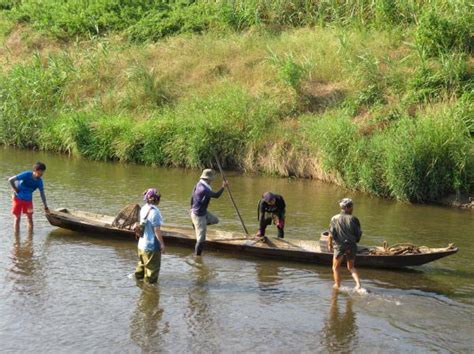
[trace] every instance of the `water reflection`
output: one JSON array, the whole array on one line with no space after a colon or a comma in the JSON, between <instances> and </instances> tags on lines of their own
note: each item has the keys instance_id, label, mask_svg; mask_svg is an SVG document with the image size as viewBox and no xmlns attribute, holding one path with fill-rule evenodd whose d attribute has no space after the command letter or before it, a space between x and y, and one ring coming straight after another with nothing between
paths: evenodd
<instances>
[{"instance_id":1,"label":"water reflection","mask_svg":"<svg viewBox=\"0 0 474 354\"><path fill-rule=\"evenodd\" d=\"M211 308L212 300L209 293L209 289L210 283L216 276L215 272L207 265L204 257L196 257L193 263L194 283L188 293L188 300L189 304L188 311L185 315L188 326L189 332L192 338L190 351L211 352L216 352L217 350L211 336L219 335L219 328L215 325L213 316L211 312Z\"/></svg>"},{"instance_id":2,"label":"water reflection","mask_svg":"<svg viewBox=\"0 0 474 354\"><path fill-rule=\"evenodd\" d=\"M131 338L140 348L145 353L158 351L162 343L161 334L167 332L168 323L163 324L165 328L161 329L160 325L163 315L164 310L160 306L160 288L156 285L150 285L137 281L137 286L141 288L140 296L137 301L137 305L130 321L130 328Z\"/></svg>"},{"instance_id":3,"label":"water reflection","mask_svg":"<svg viewBox=\"0 0 474 354\"><path fill-rule=\"evenodd\" d=\"M350 296L345 297L346 303L344 312L340 313L338 305L338 300L339 292L333 288L331 300L330 310L321 334L322 339L320 344L330 352L350 352L357 346L358 338L358 328L356 322L356 317L352 309L353 301Z\"/></svg>"},{"instance_id":4,"label":"water reflection","mask_svg":"<svg viewBox=\"0 0 474 354\"><path fill-rule=\"evenodd\" d=\"M12 264L11 271L25 275L31 274L34 269L33 255L34 257L33 244L33 235L32 231L28 231L25 239L22 243L19 232L14 232L14 240L13 245L11 251L11 256Z\"/></svg>"},{"instance_id":5,"label":"water reflection","mask_svg":"<svg viewBox=\"0 0 474 354\"><path fill-rule=\"evenodd\" d=\"M276 264L272 263L263 262L261 263L256 263L255 267L257 278L259 288L263 296L269 295L277 293L281 293L280 287L282 280L279 274L280 268Z\"/></svg>"},{"instance_id":6,"label":"water reflection","mask_svg":"<svg viewBox=\"0 0 474 354\"><path fill-rule=\"evenodd\" d=\"M14 290L19 293L25 293L27 294L31 292L31 288L34 282L38 279L34 276L37 263L34 257L33 240L33 234L30 230L23 242L19 233L14 232L14 241L10 253L11 265L9 269L9 279L12 281Z\"/></svg>"}]
</instances>

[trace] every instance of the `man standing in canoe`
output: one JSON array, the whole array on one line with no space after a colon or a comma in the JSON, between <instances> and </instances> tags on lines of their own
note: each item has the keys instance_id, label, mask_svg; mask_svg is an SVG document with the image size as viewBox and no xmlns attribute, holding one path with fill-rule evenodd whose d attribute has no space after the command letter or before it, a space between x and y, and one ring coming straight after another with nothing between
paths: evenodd
<instances>
[{"instance_id":1,"label":"man standing in canoe","mask_svg":"<svg viewBox=\"0 0 474 354\"><path fill-rule=\"evenodd\" d=\"M195 229L196 237L195 255L200 256L202 253L206 237L207 225L217 224L220 220L218 218L207 210L211 198L219 198L222 194L228 182L223 181L222 186L217 192L213 192L211 186L212 181L215 179L215 172L211 169L205 169L202 173L199 181L194 188L191 199L191 218Z\"/></svg>"},{"instance_id":2,"label":"man standing in canoe","mask_svg":"<svg viewBox=\"0 0 474 354\"><path fill-rule=\"evenodd\" d=\"M49 214L49 209L47 205L44 189L42 177L46 169L46 165L41 162L34 163L33 170L23 172L17 175L10 177L8 180L14 192L12 199L12 213L15 217L14 226L14 230L15 234L18 234L20 226L21 214L27 214L28 229L31 233L33 230L33 205L32 198L33 192L37 189L39 189L45 212Z\"/></svg>"},{"instance_id":3,"label":"man standing in canoe","mask_svg":"<svg viewBox=\"0 0 474 354\"><path fill-rule=\"evenodd\" d=\"M279 238L284 238L285 213L286 205L283 196L269 192L267 192L262 195L262 199L259 201L258 208L258 213L259 229L256 236L263 237L265 236L265 231L267 226L274 222L277 228Z\"/></svg>"},{"instance_id":4,"label":"man standing in canoe","mask_svg":"<svg viewBox=\"0 0 474 354\"><path fill-rule=\"evenodd\" d=\"M356 289L361 289L360 279L354 264L357 251L357 244L360 240L362 235L359 219L352 215L353 211L353 201L349 198L345 198L340 201L341 213L332 217L330 224L330 233L333 239L334 252L333 263L334 288L338 289L341 285L340 274L339 270L344 257L346 258L347 267L356 283Z\"/></svg>"},{"instance_id":5,"label":"man standing in canoe","mask_svg":"<svg viewBox=\"0 0 474 354\"><path fill-rule=\"evenodd\" d=\"M161 254L164 253L165 247L164 241L161 234L162 217L160 211L157 207L160 201L161 196L156 189L151 188L144 192L144 199L147 203L140 209L140 224L144 226L144 231L138 242L138 254L139 260L135 272L135 277L149 283L154 283L157 281L161 265Z\"/></svg>"}]
</instances>

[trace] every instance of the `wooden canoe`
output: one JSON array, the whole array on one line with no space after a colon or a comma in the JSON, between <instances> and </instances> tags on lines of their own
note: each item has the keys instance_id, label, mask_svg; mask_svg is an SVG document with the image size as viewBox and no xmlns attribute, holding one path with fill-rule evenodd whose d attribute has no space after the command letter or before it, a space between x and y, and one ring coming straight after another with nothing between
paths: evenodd
<instances>
[{"instance_id":1,"label":"wooden canoe","mask_svg":"<svg viewBox=\"0 0 474 354\"><path fill-rule=\"evenodd\" d=\"M319 240L299 240L270 238L265 242L251 238L246 238L244 234L216 230L208 229L205 249L221 250L229 252L246 254L253 256L326 265L332 265L332 252L322 252ZM51 212L46 216L51 225L70 230L94 234L106 235L113 238L135 241L134 232L130 230L116 228L111 225L115 217L65 209L59 209ZM401 268L411 266L419 266L450 255L455 253L459 250L453 246L442 248L427 248L420 254L396 255L370 255L368 250L383 249L382 247L375 247L358 246L358 251L356 262L357 267L386 268ZM190 227L166 226L161 229L166 244L194 247L196 240L194 230Z\"/></svg>"}]
</instances>

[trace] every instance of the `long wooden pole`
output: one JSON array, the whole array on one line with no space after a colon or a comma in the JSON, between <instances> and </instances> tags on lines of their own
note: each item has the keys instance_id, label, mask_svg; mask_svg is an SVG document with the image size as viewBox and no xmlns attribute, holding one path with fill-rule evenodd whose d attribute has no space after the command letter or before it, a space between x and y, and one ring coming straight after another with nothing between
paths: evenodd
<instances>
[{"instance_id":1,"label":"long wooden pole","mask_svg":"<svg viewBox=\"0 0 474 354\"><path fill-rule=\"evenodd\" d=\"M231 190L229 185L227 183L227 188L226 188L230 198L236 211L241 223L246 235L249 236L249 234L238 208L232 195ZM217 155L214 154L215 159L217 163L219 169L224 182L227 182L227 180L225 176L219 160L217 156Z\"/></svg>"}]
</instances>

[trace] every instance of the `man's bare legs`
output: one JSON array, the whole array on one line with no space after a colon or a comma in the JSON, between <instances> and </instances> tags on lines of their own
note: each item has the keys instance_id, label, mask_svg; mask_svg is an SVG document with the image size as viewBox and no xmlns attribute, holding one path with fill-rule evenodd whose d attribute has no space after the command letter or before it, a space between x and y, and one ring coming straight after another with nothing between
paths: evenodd
<instances>
[{"instance_id":1,"label":"man's bare legs","mask_svg":"<svg viewBox=\"0 0 474 354\"><path fill-rule=\"evenodd\" d=\"M334 279L334 283L333 288L336 289L340 288L341 283L340 274L340 267L342 263L344 257L342 256L338 256L340 257L333 257L333 265L332 267ZM347 268L351 274L356 284L355 290L356 289L361 289L361 285L359 276L357 271L354 265L354 260L347 260Z\"/></svg>"},{"instance_id":2,"label":"man's bare legs","mask_svg":"<svg viewBox=\"0 0 474 354\"><path fill-rule=\"evenodd\" d=\"M355 289L359 290L361 287L360 279L357 271L354 265L354 260L347 260L347 268L351 274L353 278L356 283L356 285Z\"/></svg>"},{"instance_id":3,"label":"man's bare legs","mask_svg":"<svg viewBox=\"0 0 474 354\"><path fill-rule=\"evenodd\" d=\"M334 256L333 259L333 263L332 268L333 272L334 282L333 288L336 289L340 288L341 281L340 278L340 268L343 258L343 256L339 256L339 257Z\"/></svg>"}]
</instances>

